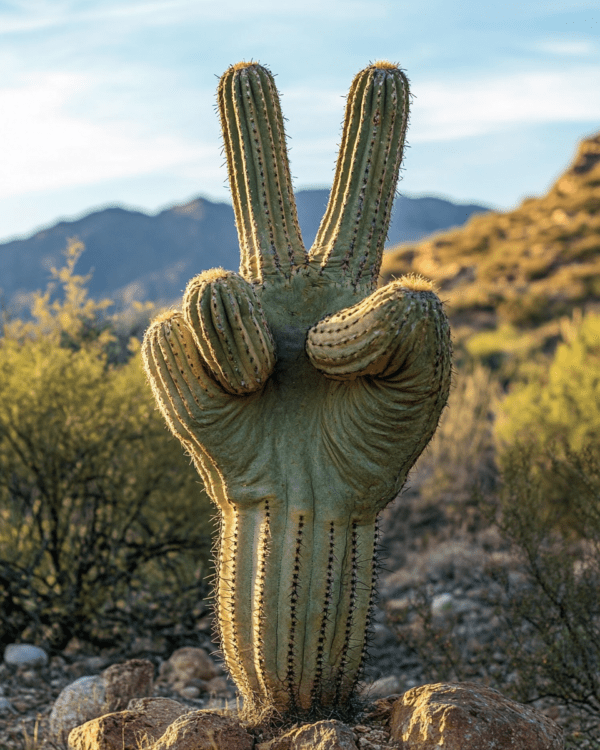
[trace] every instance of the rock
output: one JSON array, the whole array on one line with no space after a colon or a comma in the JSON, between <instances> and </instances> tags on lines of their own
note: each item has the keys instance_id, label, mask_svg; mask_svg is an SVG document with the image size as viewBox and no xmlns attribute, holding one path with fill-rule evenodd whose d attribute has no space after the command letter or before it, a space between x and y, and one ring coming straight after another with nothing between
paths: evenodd
<instances>
[{"instance_id":1,"label":"rock","mask_svg":"<svg viewBox=\"0 0 600 750\"><path fill-rule=\"evenodd\" d=\"M390 736L398 742L404 750L437 750L442 747L446 750L523 750L563 750L562 732L558 726L541 712L508 699L496 690L480 684L466 682L453 684L440 683L413 688L394 702L390 718Z\"/></svg>"},{"instance_id":2,"label":"rock","mask_svg":"<svg viewBox=\"0 0 600 750\"><path fill-rule=\"evenodd\" d=\"M17 671L16 675L20 683L26 686L36 688L40 683L40 677L38 671L34 668L28 668L19 667Z\"/></svg>"},{"instance_id":3,"label":"rock","mask_svg":"<svg viewBox=\"0 0 600 750\"><path fill-rule=\"evenodd\" d=\"M105 713L104 709L105 701L105 687L101 676L84 676L67 686L62 690L54 704L50 715L49 726L51 738L59 745L66 746L70 731L74 728Z\"/></svg>"},{"instance_id":4,"label":"rock","mask_svg":"<svg viewBox=\"0 0 600 750\"><path fill-rule=\"evenodd\" d=\"M219 675L219 670L206 651L202 648L184 647L175 651L168 660L161 665L159 671L159 682L166 682L173 686L177 686L178 691L189 685L195 680L209 681Z\"/></svg>"},{"instance_id":5,"label":"rock","mask_svg":"<svg viewBox=\"0 0 600 750\"><path fill-rule=\"evenodd\" d=\"M211 679L205 686L205 692L206 692L212 695L218 695L227 694L229 690L229 686L227 680L224 676L218 676Z\"/></svg>"},{"instance_id":6,"label":"rock","mask_svg":"<svg viewBox=\"0 0 600 750\"><path fill-rule=\"evenodd\" d=\"M29 644L11 644L6 647L4 654L4 662L8 665L14 667L28 667L32 668L39 667L45 667L48 663L48 655L44 650L36 646Z\"/></svg>"},{"instance_id":7,"label":"rock","mask_svg":"<svg viewBox=\"0 0 600 750\"><path fill-rule=\"evenodd\" d=\"M71 730L68 739L69 750L139 750L147 747L161 737L169 726L182 715L190 711L187 707L175 701L164 698L143 698L130 701L127 710L103 715Z\"/></svg>"},{"instance_id":8,"label":"rock","mask_svg":"<svg viewBox=\"0 0 600 750\"><path fill-rule=\"evenodd\" d=\"M345 724L336 720L324 720L294 728L277 738L257 746L257 750L358 750L354 737L353 731Z\"/></svg>"},{"instance_id":9,"label":"rock","mask_svg":"<svg viewBox=\"0 0 600 750\"><path fill-rule=\"evenodd\" d=\"M84 676L88 676L98 674L101 670L107 666L106 658L101 657L87 657L76 661L71 664L65 666L65 671L75 679Z\"/></svg>"},{"instance_id":10,"label":"rock","mask_svg":"<svg viewBox=\"0 0 600 750\"><path fill-rule=\"evenodd\" d=\"M361 696L373 700L386 697L392 694L401 692L400 687L400 679L395 675L390 675L381 678L370 684L365 685L361 690Z\"/></svg>"},{"instance_id":11,"label":"rock","mask_svg":"<svg viewBox=\"0 0 600 750\"><path fill-rule=\"evenodd\" d=\"M453 611L454 609L454 600L452 594L445 592L433 597L431 604L431 609L433 616L442 616Z\"/></svg>"},{"instance_id":12,"label":"rock","mask_svg":"<svg viewBox=\"0 0 600 750\"><path fill-rule=\"evenodd\" d=\"M103 671L101 675L81 677L63 689L54 704L51 712L49 724L51 739L59 745L66 746L69 734L72 729L100 716L124 709L131 699L146 697L152 690L153 665L148 660L133 660L114 665Z\"/></svg>"},{"instance_id":13,"label":"rock","mask_svg":"<svg viewBox=\"0 0 600 750\"><path fill-rule=\"evenodd\" d=\"M385 729L376 727L372 727L360 725L355 725L353 728L354 732L358 737L358 745L361 750L381 750L381 748L391 748L388 743L389 737L389 732Z\"/></svg>"},{"instance_id":14,"label":"rock","mask_svg":"<svg viewBox=\"0 0 600 750\"><path fill-rule=\"evenodd\" d=\"M112 665L102 672L102 677L105 688L105 704L108 712L114 712L125 708L131 699L141 698L151 695L153 686L154 666L149 660L133 659L125 662Z\"/></svg>"},{"instance_id":15,"label":"rock","mask_svg":"<svg viewBox=\"0 0 600 750\"><path fill-rule=\"evenodd\" d=\"M158 741L152 746L151 750L252 750L254 742L253 737L245 731L237 719L224 716L208 711L199 710L182 716L172 723Z\"/></svg>"},{"instance_id":16,"label":"rock","mask_svg":"<svg viewBox=\"0 0 600 750\"><path fill-rule=\"evenodd\" d=\"M5 714L12 713L16 713L15 709L7 698L0 696L0 715Z\"/></svg>"},{"instance_id":17,"label":"rock","mask_svg":"<svg viewBox=\"0 0 600 750\"><path fill-rule=\"evenodd\" d=\"M132 711L136 711L142 713L156 712L161 715L174 715L173 721L184 713L190 712L190 708L186 705L172 699L157 697L144 697L142 698L132 699L127 706L127 710Z\"/></svg>"},{"instance_id":18,"label":"rock","mask_svg":"<svg viewBox=\"0 0 600 750\"><path fill-rule=\"evenodd\" d=\"M434 596L431 602L431 612L434 617L443 617L454 614L464 614L472 611L476 608L476 604L469 600L456 598L454 595L448 592L444 592Z\"/></svg>"}]
</instances>

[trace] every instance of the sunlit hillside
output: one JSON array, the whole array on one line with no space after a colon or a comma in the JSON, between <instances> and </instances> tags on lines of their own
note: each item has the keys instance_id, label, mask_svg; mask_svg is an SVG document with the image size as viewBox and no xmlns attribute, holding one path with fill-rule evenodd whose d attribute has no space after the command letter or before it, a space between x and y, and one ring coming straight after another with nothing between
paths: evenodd
<instances>
[{"instance_id":1,"label":"sunlit hillside","mask_svg":"<svg viewBox=\"0 0 600 750\"><path fill-rule=\"evenodd\" d=\"M384 256L382 275L384 281L408 272L416 272L434 280L451 318L458 351L491 361L510 353L528 356L537 351L552 349L568 319L574 314L600 308L600 133L580 142L573 162L543 197L525 199L516 210L503 213L493 211L473 216L463 227L437 233L424 241L399 245Z\"/></svg>"}]
</instances>

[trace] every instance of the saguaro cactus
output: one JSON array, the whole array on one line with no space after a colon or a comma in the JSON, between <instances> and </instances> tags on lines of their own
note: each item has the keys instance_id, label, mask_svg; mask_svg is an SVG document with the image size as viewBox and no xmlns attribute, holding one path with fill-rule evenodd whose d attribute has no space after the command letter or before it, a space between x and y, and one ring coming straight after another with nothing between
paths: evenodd
<instances>
[{"instance_id":1,"label":"saguaro cactus","mask_svg":"<svg viewBox=\"0 0 600 750\"><path fill-rule=\"evenodd\" d=\"M369 66L355 77L348 98L339 159L328 206L312 250L307 254L302 241L292 190L281 111L273 78L267 69L254 62L232 65L219 81L218 99L241 253L240 275L220 269L204 272L188 283L181 311L172 311L152 323L144 339L144 362L157 402L168 424L190 454L222 518L217 556L216 611L221 642L228 668L250 709L271 710L289 718L341 714L353 695L363 658L374 580L377 515L402 488L408 472L432 436L449 391L451 350L448 324L439 299L424 280L403 277L376 291L376 283L400 166L408 113L408 82L401 69L384 61Z\"/></svg>"}]
</instances>

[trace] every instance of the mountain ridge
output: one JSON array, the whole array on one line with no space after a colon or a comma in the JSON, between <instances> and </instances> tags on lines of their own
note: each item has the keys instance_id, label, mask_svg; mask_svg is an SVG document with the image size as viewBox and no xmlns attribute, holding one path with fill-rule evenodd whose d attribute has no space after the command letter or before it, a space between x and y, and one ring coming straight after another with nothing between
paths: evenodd
<instances>
[{"instance_id":1,"label":"mountain ridge","mask_svg":"<svg viewBox=\"0 0 600 750\"><path fill-rule=\"evenodd\" d=\"M463 227L438 232L418 242L403 243L385 254L381 271L383 282L407 273L419 273L433 281L446 304L458 349L464 345L473 356L490 357L518 352L521 357L550 350L559 338L566 319L588 311L600 311L600 132L580 141L570 164L543 196L526 199L514 210L504 212L494 211L471 217Z\"/></svg>"},{"instance_id":2,"label":"mountain ridge","mask_svg":"<svg viewBox=\"0 0 600 750\"><path fill-rule=\"evenodd\" d=\"M46 288L52 268L62 265L62 254L70 237L78 237L87 249L78 262L76 272L82 274L93 273L88 285L90 295L95 298L108 297L116 301L119 307L128 307L134 300L170 304L180 296L189 278L206 269L218 266L237 271L239 264L239 248L232 205L199 197L189 202L172 206L154 215L117 206L100 209L74 220L63 220L28 237L0 244L0 286L6 305L18 315L27 308L33 291ZM474 213L490 210L485 206L476 204L461 204L431 196L412 198L400 195L395 203L388 244L393 245L401 241L419 239L438 229L462 224ZM311 245L325 210L329 189L297 190L296 198L300 223L307 248Z\"/></svg>"}]
</instances>

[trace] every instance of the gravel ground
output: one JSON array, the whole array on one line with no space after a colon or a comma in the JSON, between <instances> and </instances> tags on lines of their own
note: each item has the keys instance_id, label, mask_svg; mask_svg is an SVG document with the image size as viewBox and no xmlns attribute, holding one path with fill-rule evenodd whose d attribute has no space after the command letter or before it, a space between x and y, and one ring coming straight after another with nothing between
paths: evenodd
<instances>
[{"instance_id":1,"label":"gravel ground","mask_svg":"<svg viewBox=\"0 0 600 750\"><path fill-rule=\"evenodd\" d=\"M473 672L469 678L486 682L490 676L505 669L506 655L496 643L501 643L502 625L490 602L490 594L499 595L498 584L488 573L490 563L499 564L517 585L523 576L518 563L492 529L477 529L474 533L452 528L436 509L411 507L405 499L403 505L389 510L382 518L382 544L387 570L382 570L379 583L380 598L374 613L372 642L364 676L363 696L376 699L432 681L431 668L415 650L413 637L420 622L414 602L425 591L428 598L427 607L435 626L450 618L460 651L456 656L462 664L484 664L483 673ZM133 658L150 659L157 667L171 654L158 654L146 649L125 654L117 650L91 653L74 645L61 655L53 657L45 669L13 669L0 664L0 750L23 748L31 750L37 733L38 744L48 749L48 720L53 703L63 688L81 676L97 674L110 665ZM154 695L178 700L194 709L236 704L234 685L229 681L225 691L214 695L201 694L197 699L181 696L164 684L155 684ZM210 625L207 621L196 645L215 653L216 647L210 640ZM553 705L537 705L552 718L561 721L564 714ZM11 705L13 711L1 708L3 700Z\"/></svg>"}]
</instances>

